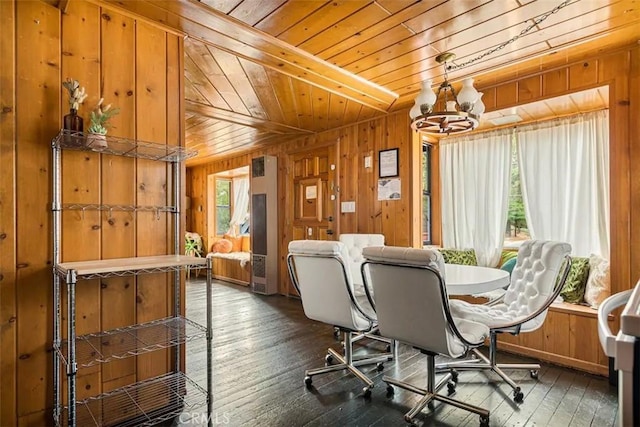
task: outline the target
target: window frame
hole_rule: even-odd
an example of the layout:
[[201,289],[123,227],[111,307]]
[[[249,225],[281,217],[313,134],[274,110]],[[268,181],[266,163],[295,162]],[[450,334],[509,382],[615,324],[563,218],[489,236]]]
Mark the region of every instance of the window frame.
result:
[[[422,143],[421,164],[421,181],[420,185],[421,189],[421,235],[422,245],[431,245],[433,240],[432,196],[432,167],[431,163],[432,159],[432,148],[430,144]],[[425,205],[425,200],[428,200],[428,205]]]
[[513,229],[509,217],[509,212],[511,211],[512,205],[516,200],[520,200],[524,208],[524,201],[522,197],[522,191],[521,182],[518,183],[519,194],[513,194],[514,185],[513,176],[514,172],[514,168],[517,168],[518,179],[520,182],[520,163],[517,131],[512,134],[512,158],[509,173],[510,180],[509,185],[509,191],[507,211],[507,222],[504,232],[503,247],[508,250],[514,250],[518,248],[521,242],[531,238],[528,228],[525,216],[524,220],[524,227],[520,227],[520,230],[527,229],[526,235],[527,239],[516,239],[515,236],[511,236],[512,231],[516,232],[519,229],[513,223]]
[[[214,196],[213,194],[214,213],[215,235],[219,237],[224,236],[224,234],[228,233],[229,229],[220,233],[218,229],[218,211],[220,207],[226,208],[229,213],[229,220],[231,220],[231,216],[233,211],[233,180],[230,178],[226,178],[216,177],[214,180]],[[218,193],[218,181],[223,181],[228,182],[229,200],[229,205],[218,205],[217,197]]]

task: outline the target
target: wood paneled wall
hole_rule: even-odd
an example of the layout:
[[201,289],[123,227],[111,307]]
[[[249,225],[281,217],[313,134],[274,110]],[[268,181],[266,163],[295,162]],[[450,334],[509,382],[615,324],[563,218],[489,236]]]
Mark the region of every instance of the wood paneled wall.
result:
[[[375,119],[306,137],[258,151],[204,165],[188,168],[188,195],[193,199],[188,222],[191,230],[207,237],[207,207],[206,198],[207,176],[214,173],[249,165],[252,157],[263,155],[273,155],[278,157],[278,189],[281,209],[279,219],[280,253],[281,265],[279,275],[280,292],[286,295],[288,278],[285,262],[287,244],[292,239],[285,225],[291,221],[293,212],[286,200],[286,190],[290,172],[289,155],[309,148],[334,144],[338,149],[338,184],[335,212],[340,212],[340,201],[356,201],[356,213],[339,213],[335,228],[338,233],[383,233],[388,244],[402,246],[420,246],[420,216],[412,214],[418,192],[413,187],[420,184],[419,179],[410,179],[414,175],[420,176],[420,141],[411,130],[408,115],[403,111]],[[399,148],[399,166],[402,189],[401,200],[377,201],[378,161],[378,151],[386,148]],[[371,156],[373,167],[364,168],[365,156]],[[205,246],[209,247],[210,243],[205,241]]]
[[[166,144],[183,145],[183,40],[181,36],[88,2],[79,0],[69,2],[64,13],[47,3],[39,1],[0,1],[1,36],[0,91],[2,105],[0,159],[0,260],[1,342],[0,425],[50,425],[52,401],[52,223],[51,140],[60,130],[63,115],[69,111],[67,93],[60,83],[67,77],[78,79],[89,95],[80,109],[87,131],[90,111],[101,97],[120,108],[109,134]],[[64,151],[63,156],[63,202],[139,205],[172,205],[169,166],[163,163],[100,155],[96,153]],[[170,217],[153,213],[65,211],[63,215],[62,261],[164,254],[173,250],[173,225]],[[77,291],[77,333],[93,332],[166,316],[171,311],[173,294],[169,276],[162,274],[80,282]],[[151,376],[167,372],[169,353],[157,353],[79,371],[78,398],[96,394]]]

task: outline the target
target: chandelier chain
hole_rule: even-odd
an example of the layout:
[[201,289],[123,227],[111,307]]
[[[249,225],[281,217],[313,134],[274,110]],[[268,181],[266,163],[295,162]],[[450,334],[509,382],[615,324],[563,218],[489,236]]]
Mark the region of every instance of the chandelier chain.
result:
[[533,28],[541,23],[549,17],[568,5],[572,0],[564,0],[564,1],[551,10],[534,19],[532,23],[515,36],[508,40],[486,51],[478,56],[471,59],[460,64],[448,65],[445,69],[445,75],[447,70],[456,70],[465,67],[486,57],[504,48],[530,32]]

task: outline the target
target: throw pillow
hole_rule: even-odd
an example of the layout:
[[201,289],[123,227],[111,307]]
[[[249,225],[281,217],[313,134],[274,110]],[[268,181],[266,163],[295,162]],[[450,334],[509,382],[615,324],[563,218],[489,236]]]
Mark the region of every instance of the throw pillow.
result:
[[439,251],[443,256],[444,262],[449,264],[472,265],[477,265],[477,260],[474,249],[439,249]]
[[500,269],[501,269],[510,273],[511,274],[515,266],[517,261],[517,257],[514,257],[509,259],[501,265]]
[[231,252],[240,252],[242,248],[242,238],[240,237],[236,237],[228,234],[224,234],[223,238],[229,240],[232,244],[232,248]]
[[232,250],[233,245],[231,241],[228,240],[223,238],[215,242],[212,246],[211,251],[215,253],[230,253]]
[[503,250],[501,254],[500,264],[498,265],[502,266],[509,260],[517,258],[518,251],[508,250]]
[[596,255],[592,254],[589,258],[590,271],[585,290],[584,300],[593,308],[598,308],[602,301],[610,295],[610,265],[608,260]]
[[563,289],[560,294],[564,301],[577,304],[583,302],[587,279],[589,275],[589,258],[583,257],[571,257],[572,264]]

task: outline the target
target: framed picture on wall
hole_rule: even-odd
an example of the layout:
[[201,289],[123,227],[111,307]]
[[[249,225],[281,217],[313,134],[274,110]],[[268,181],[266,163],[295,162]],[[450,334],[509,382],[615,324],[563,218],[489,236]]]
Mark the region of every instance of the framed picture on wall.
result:
[[395,177],[399,175],[399,169],[398,160],[399,148],[392,148],[394,149],[380,150],[379,153],[379,178]]

